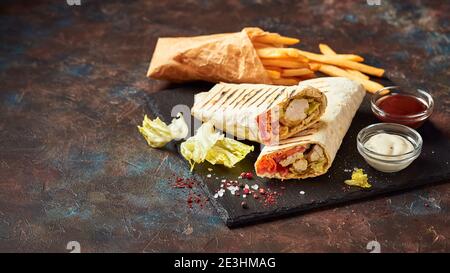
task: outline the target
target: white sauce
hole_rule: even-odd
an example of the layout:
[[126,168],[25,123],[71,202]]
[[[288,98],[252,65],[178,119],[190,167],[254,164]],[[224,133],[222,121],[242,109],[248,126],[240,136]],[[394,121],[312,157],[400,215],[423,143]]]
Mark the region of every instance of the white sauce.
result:
[[409,160],[410,156],[401,156],[414,150],[414,147],[411,142],[404,137],[392,134],[380,133],[369,138],[369,140],[364,143],[364,147],[380,155],[373,155],[365,156],[367,163],[376,169],[380,171],[387,172],[394,172],[399,171],[407,167],[415,159]]
[[410,141],[405,138],[404,137],[392,134],[381,133],[370,137],[368,141],[364,143],[364,147],[370,150],[379,154],[392,156],[401,155],[413,151],[414,148]]

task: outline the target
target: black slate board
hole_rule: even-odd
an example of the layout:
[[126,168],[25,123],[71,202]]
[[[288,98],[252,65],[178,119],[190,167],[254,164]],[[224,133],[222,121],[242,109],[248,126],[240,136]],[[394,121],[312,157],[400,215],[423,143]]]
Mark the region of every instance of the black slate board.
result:
[[[260,144],[247,142],[255,146],[255,151],[250,154],[234,168],[230,169],[222,166],[214,166],[208,163],[197,165],[194,171],[200,178],[203,188],[209,196],[212,203],[228,227],[240,226],[289,214],[303,212],[321,207],[335,205],[384,194],[450,180],[450,141],[442,134],[428,121],[418,130],[422,137],[424,142],[421,155],[406,169],[396,173],[388,174],[377,171],[369,166],[359,154],[356,148],[356,136],[361,129],[368,125],[379,122],[371,112],[369,103],[371,94],[367,94],[354,119],[350,128],[343,141],[332,166],[326,174],[319,177],[302,180],[291,180],[287,181],[271,180],[255,177],[251,180],[242,180],[250,185],[256,184],[283,193],[277,199],[277,203],[269,206],[264,206],[259,199],[236,197],[226,191],[223,197],[215,199],[213,195],[220,187],[221,179],[237,180],[242,171],[254,171],[253,165],[260,151]],[[152,116],[162,116],[165,121],[171,121],[170,114],[174,106],[182,104],[192,107],[194,93],[209,90],[213,85],[204,83],[195,83],[177,86],[148,96],[148,107]],[[351,176],[351,170],[356,167],[361,168],[368,174],[372,187],[368,190],[347,186],[342,182]],[[240,204],[244,200],[248,203],[249,209],[243,209]],[[174,149],[180,149],[178,145],[168,145]],[[304,191],[303,196],[299,191]],[[212,167],[213,171],[207,169]]]

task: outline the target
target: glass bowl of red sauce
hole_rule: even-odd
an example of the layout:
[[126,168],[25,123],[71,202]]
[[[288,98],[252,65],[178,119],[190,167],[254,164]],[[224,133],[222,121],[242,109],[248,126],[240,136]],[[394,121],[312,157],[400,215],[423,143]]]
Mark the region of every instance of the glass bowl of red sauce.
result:
[[390,86],[379,90],[373,94],[371,101],[371,108],[373,113],[383,122],[396,123],[408,126],[415,129],[420,127],[428,118],[432,114],[434,106],[434,101],[430,94],[422,90],[405,90],[397,86]]

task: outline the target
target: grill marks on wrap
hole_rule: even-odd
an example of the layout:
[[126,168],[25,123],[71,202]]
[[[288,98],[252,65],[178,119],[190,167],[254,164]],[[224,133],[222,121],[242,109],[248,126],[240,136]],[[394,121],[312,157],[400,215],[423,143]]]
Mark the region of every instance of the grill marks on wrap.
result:
[[[200,100],[195,103],[192,112],[196,117],[204,121],[213,118],[217,124],[215,124],[218,128],[232,132],[238,135],[246,135],[243,137],[255,140],[259,137],[255,135],[249,136],[247,131],[239,133],[234,130],[240,131],[251,123],[256,121],[257,116],[268,111],[279,104],[293,96],[301,90],[296,86],[278,86],[256,85],[244,84],[240,85],[234,84],[221,84],[216,85],[206,94],[202,96]],[[232,124],[233,128],[228,127]]]
[[[292,97],[294,93],[299,89],[295,87],[286,88],[285,86],[284,90],[280,90],[280,91],[278,94],[273,100],[268,107],[269,108],[273,107],[272,106],[280,103],[285,99]],[[286,92],[281,92],[281,91],[285,91]]]
[[222,90],[226,87],[222,85],[216,85],[211,91],[207,93],[207,97],[202,101],[199,104],[196,108],[200,109],[204,109],[213,105],[219,100],[220,100],[221,96],[224,91]]
[[251,109],[255,110],[260,108],[267,109],[267,110],[287,98],[291,97],[298,89],[294,87],[287,87],[277,86],[266,88],[259,87],[253,88],[245,87],[244,89],[231,85],[225,84],[221,84],[209,92],[208,96],[197,105],[196,104],[197,111],[207,112],[211,115],[213,115],[217,112],[234,111],[232,110],[241,111]]
[[218,101],[213,105],[205,110],[211,112],[211,113],[215,113],[218,109],[222,108],[224,104],[234,93],[231,89],[229,89],[227,90],[222,92],[220,97]]
[[267,103],[267,102],[270,97],[275,91],[276,90],[271,88],[265,92],[260,92],[263,93],[263,97],[262,95],[255,103],[257,108],[261,107],[265,104],[263,103]]
[[269,109],[275,100],[279,97],[280,97],[283,92],[284,89],[285,91],[285,88],[279,87],[272,90],[274,91],[268,96],[267,97],[263,103],[264,103],[267,109]]
[[253,89],[248,91],[246,88],[245,92],[241,92],[240,96],[239,96],[236,101],[237,103],[231,108],[233,109],[237,108],[238,109],[247,103],[255,94],[257,92],[261,91],[261,89]]

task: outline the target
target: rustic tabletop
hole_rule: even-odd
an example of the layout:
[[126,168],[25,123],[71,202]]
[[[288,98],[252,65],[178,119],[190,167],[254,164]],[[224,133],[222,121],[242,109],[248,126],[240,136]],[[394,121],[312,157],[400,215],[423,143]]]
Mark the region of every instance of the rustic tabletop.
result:
[[339,52],[350,52],[363,55],[368,63],[385,68],[390,79],[396,83],[427,88],[435,98],[437,106],[430,122],[449,135],[450,113],[449,77],[450,49],[450,6],[440,1],[269,1],[87,1],[55,1],[2,1],[0,12],[1,45],[0,66],[0,252],[25,252],[36,251],[67,252],[68,241],[79,241],[82,252],[202,252],[206,251],[235,252],[365,252],[368,241],[377,240],[383,252],[450,252],[450,184],[443,184],[237,229],[227,229],[209,202],[191,208],[185,203],[190,191],[172,188],[175,178],[190,176],[187,164],[170,151],[149,149],[135,127],[152,107],[147,95],[167,87],[168,83],[147,79],[145,75],[156,40],[159,36],[185,36],[238,31],[246,26],[255,26],[302,39],[301,47],[316,51],[318,42],[326,42]]

